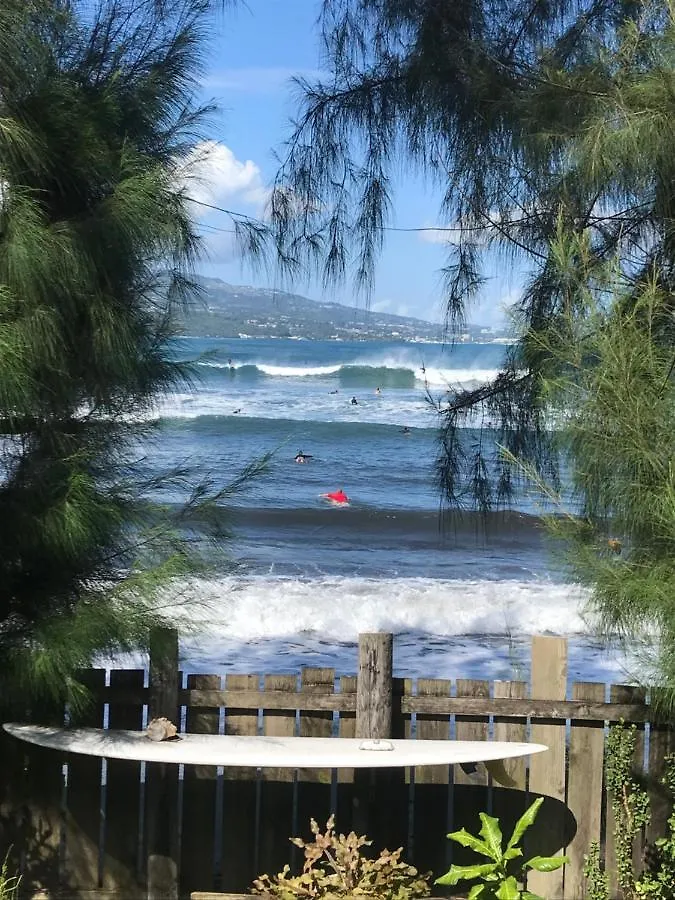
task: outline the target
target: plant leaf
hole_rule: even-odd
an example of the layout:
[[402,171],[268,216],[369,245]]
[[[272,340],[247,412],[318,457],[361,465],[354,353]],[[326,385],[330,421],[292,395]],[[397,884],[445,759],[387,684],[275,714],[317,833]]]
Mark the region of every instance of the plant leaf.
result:
[[492,858],[492,854],[488,845],[475,836],[470,834],[464,827],[461,830],[448,834],[447,837],[463,846],[467,847],[484,856]]
[[521,892],[521,900],[546,900],[542,897],[541,896],[528,891]]
[[502,856],[502,833],[499,824],[499,819],[482,812],[479,814],[482,825],[479,833],[490,850],[491,857],[496,861],[500,860]]
[[510,839],[507,845],[507,850],[517,845],[525,832],[534,822],[541,806],[544,801],[544,797],[538,797],[531,805],[520,818],[516,824]]
[[513,847],[504,851],[502,859],[506,860],[510,860],[519,857],[523,855],[522,849],[519,847]]
[[548,872],[556,870],[569,861],[568,857],[564,856],[547,857],[535,856],[529,860],[524,864],[526,868],[530,868],[542,872]]
[[497,867],[496,863],[489,864],[462,866],[453,865],[446,874],[436,879],[434,883],[451,886],[455,885],[462,880],[470,880],[488,875],[495,871]]
[[473,885],[467,897],[467,900],[476,900],[482,896],[487,889],[487,886],[483,883]]
[[520,900],[521,894],[517,881],[513,876],[510,876],[504,880],[495,893],[495,897],[499,900]]

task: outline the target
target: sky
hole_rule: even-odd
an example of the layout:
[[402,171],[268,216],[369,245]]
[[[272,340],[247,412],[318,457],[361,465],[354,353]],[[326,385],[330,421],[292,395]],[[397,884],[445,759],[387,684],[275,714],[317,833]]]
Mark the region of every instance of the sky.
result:
[[[218,109],[207,121],[208,142],[202,144],[189,191],[195,199],[257,217],[264,215],[265,201],[277,167],[274,153],[288,136],[295,105],[291,79],[295,74],[310,77],[320,74],[318,33],[315,25],[319,9],[317,0],[243,0],[214,14],[206,70],[202,86],[202,99],[216,102]],[[296,281],[289,288],[316,300],[332,300],[384,312],[442,321],[444,316],[440,270],[447,259],[442,236],[437,232],[413,233],[388,232],[376,270],[374,288],[369,298],[356,294],[351,285],[325,290],[319,283]],[[240,259],[232,235],[213,228],[231,229],[231,222],[225,214],[199,210],[206,255],[199,267],[202,274],[232,282],[277,288],[274,274],[256,272]],[[390,226],[407,227],[447,225],[438,218],[440,195],[418,177],[398,177]],[[494,261],[487,272],[488,279],[467,317],[472,322],[498,326],[503,322],[505,306],[516,297],[519,286],[518,273],[508,273],[503,263]]]

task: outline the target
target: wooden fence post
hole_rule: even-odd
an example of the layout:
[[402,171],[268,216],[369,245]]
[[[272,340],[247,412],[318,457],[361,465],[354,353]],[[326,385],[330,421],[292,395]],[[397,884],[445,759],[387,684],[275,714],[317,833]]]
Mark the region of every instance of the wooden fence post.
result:
[[[530,761],[529,792],[546,797],[545,802],[537,821],[536,829],[526,839],[527,855],[534,853],[553,855],[562,851],[567,844],[566,829],[565,787],[566,763],[566,723],[564,719],[550,719],[542,718],[532,725],[531,734],[532,742],[544,744],[549,748],[547,752],[533,755]],[[565,700],[567,683],[567,639],[545,636],[534,636],[532,643],[531,699]],[[563,868],[550,873],[529,872],[527,882],[528,890],[552,898],[563,898]],[[543,843],[542,850],[535,844],[538,839]]]
[[[389,633],[365,633],[359,635],[359,664],[357,680],[355,737],[365,739],[386,739],[392,736],[393,670],[393,635]],[[388,846],[391,838],[392,818],[391,803],[393,799],[394,773],[389,769],[356,769],[354,780],[353,811],[353,827],[357,834],[367,834],[377,845]]]
[[382,739],[391,737],[392,729],[392,709],[393,687],[392,675],[393,661],[393,635],[389,633],[365,633],[359,635],[359,663],[356,704],[356,738]]
[[[149,763],[146,768],[148,861],[147,882],[147,900],[178,900],[178,831],[177,800],[178,772],[176,766],[162,763]],[[178,726],[178,635],[175,629],[158,628],[151,634],[150,653],[150,690],[149,719],[165,716]]]

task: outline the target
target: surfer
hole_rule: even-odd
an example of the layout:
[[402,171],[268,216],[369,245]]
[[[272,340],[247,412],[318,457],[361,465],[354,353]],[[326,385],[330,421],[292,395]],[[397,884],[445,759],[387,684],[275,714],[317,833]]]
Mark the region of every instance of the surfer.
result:
[[358,405],[358,401],[356,397],[354,396],[351,397],[350,404],[353,405]]
[[303,464],[307,462],[308,460],[312,458],[312,455],[305,454],[299,449],[294,459],[296,463]]
[[233,366],[233,363],[231,358],[228,358],[227,363],[230,368],[234,367]]
[[408,426],[404,426],[401,430],[401,434],[408,436],[411,434],[411,430]]
[[236,415],[240,413],[241,413],[241,408],[240,408],[233,410],[233,414]]
[[375,394],[378,396],[380,396],[382,392],[381,391],[380,387],[378,386],[375,391]]
[[340,392],[336,389],[329,392],[330,395],[335,395],[339,393]]
[[344,492],[342,488],[335,491],[327,493],[321,495],[321,497],[336,505],[348,505],[350,501],[348,496]]

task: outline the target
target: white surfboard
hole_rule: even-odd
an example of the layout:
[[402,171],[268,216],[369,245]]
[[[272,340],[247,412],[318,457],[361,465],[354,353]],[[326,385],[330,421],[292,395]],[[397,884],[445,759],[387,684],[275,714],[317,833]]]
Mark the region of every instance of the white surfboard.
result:
[[176,740],[157,742],[150,740],[144,732],[85,728],[66,728],[7,723],[3,727],[10,735],[35,745],[60,751],[116,759],[185,764],[260,767],[316,768],[373,768],[436,765],[491,761],[524,756],[545,751],[547,746],[531,743],[478,741],[406,740],[371,741],[354,738],[320,738],[185,734]]

